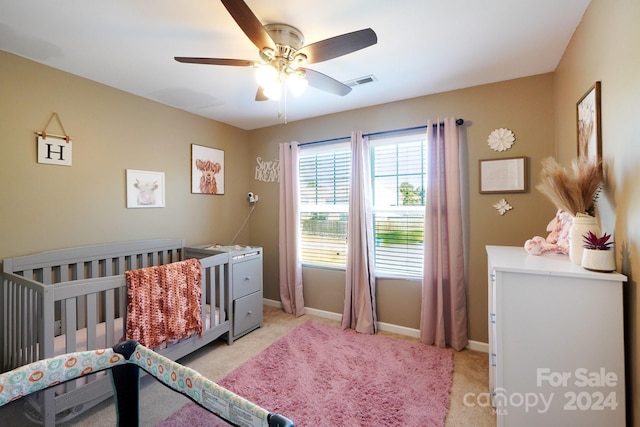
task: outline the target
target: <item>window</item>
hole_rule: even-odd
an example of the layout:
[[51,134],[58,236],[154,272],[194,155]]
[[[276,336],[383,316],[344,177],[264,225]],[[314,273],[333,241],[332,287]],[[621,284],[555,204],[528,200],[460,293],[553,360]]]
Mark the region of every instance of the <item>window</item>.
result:
[[417,276],[422,276],[423,253],[426,153],[426,134],[375,139],[371,141],[371,149],[374,226],[375,243],[374,247],[376,272],[382,274]]
[[348,142],[336,143],[305,147],[301,149],[299,162],[300,194],[301,258],[303,262],[333,266],[345,266],[347,245],[346,244],[348,204],[350,177],[350,146]]
[[[399,136],[371,139],[371,175],[373,195],[374,230],[375,242],[374,246],[376,273],[398,276],[422,276],[423,253],[426,153],[426,135],[421,134]],[[345,267],[347,246],[346,242],[351,155],[349,142],[336,143],[302,147],[300,154],[299,173],[300,178],[301,258],[304,263],[309,263],[340,267]]]

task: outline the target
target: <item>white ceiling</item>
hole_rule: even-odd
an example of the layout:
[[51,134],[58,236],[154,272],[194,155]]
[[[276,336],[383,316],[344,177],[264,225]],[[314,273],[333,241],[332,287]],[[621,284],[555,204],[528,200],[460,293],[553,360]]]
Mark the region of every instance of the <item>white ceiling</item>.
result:
[[[555,68],[591,0],[244,0],[263,24],[281,22],[297,27],[305,35],[305,44],[369,27],[377,33],[378,43],[365,49],[309,67],[343,82],[374,74],[376,82],[356,87],[343,98],[310,87],[301,97],[287,97],[287,117],[291,121],[467,87],[549,72]],[[186,64],[175,62],[173,56],[193,56],[258,60],[258,51],[234,21],[219,0],[0,0],[0,49],[125,91],[248,130],[283,123],[277,112],[285,110],[277,101],[255,102],[256,85],[252,68]]]

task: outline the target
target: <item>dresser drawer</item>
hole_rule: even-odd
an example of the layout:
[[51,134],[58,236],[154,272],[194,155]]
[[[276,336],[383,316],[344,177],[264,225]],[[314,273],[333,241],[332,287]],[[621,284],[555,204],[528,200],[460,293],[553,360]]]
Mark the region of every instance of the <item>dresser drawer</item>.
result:
[[232,265],[233,294],[233,298],[237,299],[262,289],[262,266],[261,259],[257,258],[255,259],[236,263]]
[[235,338],[248,331],[256,328],[262,326],[263,319],[262,318],[262,303],[262,292],[255,292],[255,293],[245,296],[234,301],[234,319],[233,334]]

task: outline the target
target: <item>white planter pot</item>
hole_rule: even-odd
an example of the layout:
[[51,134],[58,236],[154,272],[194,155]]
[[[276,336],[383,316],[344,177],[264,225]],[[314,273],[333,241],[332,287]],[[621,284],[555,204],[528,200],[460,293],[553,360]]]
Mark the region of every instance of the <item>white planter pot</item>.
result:
[[581,264],[583,268],[594,271],[605,272],[610,272],[615,271],[615,258],[613,249],[608,250],[588,249],[584,249],[583,252]]
[[583,235],[589,231],[592,231],[595,235],[600,235],[600,229],[595,217],[589,215],[578,213],[573,219],[569,234],[569,253],[570,259],[574,264],[581,265],[582,257],[584,248]]

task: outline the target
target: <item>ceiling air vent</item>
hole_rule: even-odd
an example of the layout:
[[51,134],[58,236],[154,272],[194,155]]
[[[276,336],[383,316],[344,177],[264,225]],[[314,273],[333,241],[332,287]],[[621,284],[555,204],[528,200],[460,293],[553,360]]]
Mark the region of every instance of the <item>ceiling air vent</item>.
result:
[[367,76],[366,76],[354,79],[344,82],[344,84],[350,87],[354,87],[370,83],[377,81],[377,80],[374,75],[369,75]]

